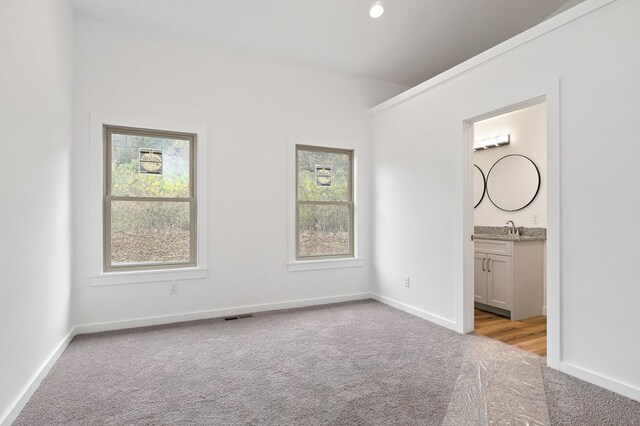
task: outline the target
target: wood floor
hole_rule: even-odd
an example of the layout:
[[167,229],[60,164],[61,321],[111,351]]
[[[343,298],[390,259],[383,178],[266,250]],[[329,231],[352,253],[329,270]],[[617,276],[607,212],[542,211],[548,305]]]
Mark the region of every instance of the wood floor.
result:
[[492,338],[527,351],[535,353],[541,356],[546,356],[547,349],[546,324],[546,316],[538,316],[518,321],[511,321],[507,318],[497,315],[493,313],[475,309],[475,326],[474,333],[480,335]]

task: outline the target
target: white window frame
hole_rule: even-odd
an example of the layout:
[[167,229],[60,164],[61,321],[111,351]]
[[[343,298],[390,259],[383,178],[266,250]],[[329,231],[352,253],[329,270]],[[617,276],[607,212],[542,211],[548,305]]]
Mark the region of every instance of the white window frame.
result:
[[[287,268],[289,272],[293,272],[313,270],[359,267],[364,266],[364,259],[359,256],[359,244],[361,232],[360,224],[364,222],[361,217],[365,213],[359,209],[359,184],[359,153],[355,142],[350,141],[295,134],[289,136],[287,162],[288,177],[287,181],[288,193],[288,257]],[[331,149],[352,151],[352,192],[353,214],[353,255],[346,257],[329,257],[305,258],[297,259],[297,199],[296,195],[297,183],[297,176],[296,149],[297,145]]]
[[[206,125],[132,116],[100,113],[92,113],[91,118],[91,234],[91,274],[89,278],[90,285],[116,285],[206,278],[208,274],[207,261],[207,192],[206,185],[207,131]],[[168,132],[194,134],[197,140],[195,156],[196,186],[195,196],[197,200],[196,225],[197,232],[196,265],[188,267],[163,268],[144,270],[105,270],[103,237],[104,221],[104,193],[105,177],[104,126],[145,129],[151,129]]]
[[[104,125],[104,136],[105,162],[102,169],[105,174],[103,226],[103,253],[104,257],[103,268],[104,272],[123,271],[170,269],[197,266],[197,200],[196,169],[195,164],[197,160],[197,136],[193,134],[161,131],[156,129],[145,129],[106,125]],[[141,201],[174,203],[180,202],[189,204],[190,227],[189,260],[185,262],[159,262],[124,264],[112,264],[112,210],[114,201],[127,202]],[[189,147],[189,196],[175,197],[145,196],[117,196],[112,193],[112,157],[113,151],[111,135],[120,135],[129,135],[147,137],[160,137],[175,140],[187,140]]]

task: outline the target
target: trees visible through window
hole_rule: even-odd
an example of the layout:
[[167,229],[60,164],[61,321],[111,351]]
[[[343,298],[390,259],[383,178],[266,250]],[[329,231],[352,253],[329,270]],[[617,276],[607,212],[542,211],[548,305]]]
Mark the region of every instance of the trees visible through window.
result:
[[354,243],[353,164],[353,151],[313,146],[296,145],[296,255],[297,259],[308,258],[329,258],[354,257]]
[[195,161],[195,135],[151,130],[105,126],[105,186],[104,209],[104,269],[108,271],[127,269],[161,269],[196,265],[196,210],[194,165]]

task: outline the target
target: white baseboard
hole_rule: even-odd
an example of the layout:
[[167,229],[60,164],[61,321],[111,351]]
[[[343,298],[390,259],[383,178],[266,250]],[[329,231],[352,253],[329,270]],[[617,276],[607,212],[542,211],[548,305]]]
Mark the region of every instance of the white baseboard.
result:
[[452,330],[457,331],[455,322],[423,310],[398,301],[375,293],[371,293],[371,298],[380,302],[401,310],[439,325]]
[[358,293],[320,298],[307,299],[256,305],[249,305],[227,308],[203,311],[197,311],[185,313],[141,318],[136,319],[89,324],[76,326],[75,331],[76,335],[81,334],[116,330],[182,322],[223,317],[241,314],[270,311],[275,310],[295,308],[366,299],[372,298],[370,293]]
[[547,306],[545,306],[547,305],[543,306],[542,313],[543,316],[547,316]]
[[595,385],[609,390],[640,402],[640,389],[631,385],[607,377],[561,361],[559,365],[559,370],[567,374],[575,377]]
[[0,418],[0,425],[5,426],[9,426],[15,421],[19,414],[32,396],[58,359],[67,347],[75,335],[73,328],[62,340],[41,365],[7,411]]

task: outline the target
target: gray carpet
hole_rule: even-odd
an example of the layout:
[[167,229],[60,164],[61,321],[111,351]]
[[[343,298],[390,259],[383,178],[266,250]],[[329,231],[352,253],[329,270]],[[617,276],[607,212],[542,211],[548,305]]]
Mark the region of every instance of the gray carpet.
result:
[[640,403],[588,383],[550,368],[543,366],[542,370],[550,417],[553,424],[582,426],[583,425],[613,426],[628,425],[640,425]]
[[[16,420],[15,425],[152,425],[185,424],[228,425],[248,424],[276,425],[441,425],[460,388],[461,367],[480,337],[461,335],[374,301],[363,301],[301,309],[256,314],[254,318],[230,321],[218,319],[80,336],[74,339]],[[540,375],[549,404],[548,414],[552,424],[600,425],[605,424],[637,424],[640,404],[545,368]]]
[[80,336],[75,338],[16,421],[16,425],[89,424],[292,424],[440,424],[444,418],[464,352],[466,337],[373,301],[366,301],[304,309],[257,314],[254,318],[231,321],[209,320],[158,327]]

